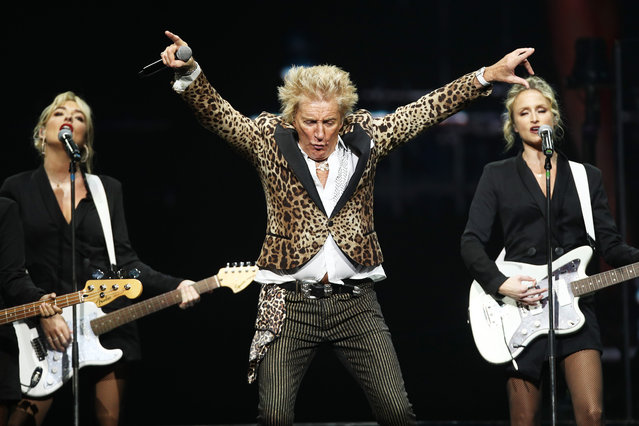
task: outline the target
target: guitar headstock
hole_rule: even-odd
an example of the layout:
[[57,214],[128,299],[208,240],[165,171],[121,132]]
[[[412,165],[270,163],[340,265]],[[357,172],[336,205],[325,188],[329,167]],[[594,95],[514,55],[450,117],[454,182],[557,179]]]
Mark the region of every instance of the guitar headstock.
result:
[[123,295],[130,299],[137,298],[142,292],[142,283],[136,279],[102,279],[100,280],[88,280],[83,291],[83,295],[84,301],[89,301],[94,303],[99,307],[103,306],[111,302],[117,298]]
[[253,280],[258,270],[258,267],[249,263],[239,262],[241,263],[227,264],[226,268],[221,268],[218,273],[217,276],[220,286],[229,287],[235,294],[247,287]]

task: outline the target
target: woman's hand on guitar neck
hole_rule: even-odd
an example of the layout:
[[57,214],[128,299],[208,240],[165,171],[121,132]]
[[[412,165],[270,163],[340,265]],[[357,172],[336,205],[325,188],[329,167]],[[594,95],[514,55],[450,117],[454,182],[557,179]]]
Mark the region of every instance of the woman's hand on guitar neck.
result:
[[198,292],[193,287],[194,281],[188,280],[184,280],[178,285],[177,289],[179,289],[182,297],[182,301],[179,305],[180,308],[185,309],[192,306],[200,300],[200,296]]

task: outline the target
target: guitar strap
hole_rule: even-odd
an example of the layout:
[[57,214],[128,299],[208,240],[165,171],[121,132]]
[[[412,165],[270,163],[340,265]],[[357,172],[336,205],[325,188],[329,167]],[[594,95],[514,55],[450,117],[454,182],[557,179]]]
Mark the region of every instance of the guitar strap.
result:
[[570,160],[569,162],[579,198],[587,234],[590,239],[589,243],[592,247],[595,240],[595,236],[593,219],[592,208],[589,191],[589,187],[586,173],[584,165]]
[[106,194],[102,183],[99,177],[95,175],[86,173],[85,177],[100,219],[107,248],[109,259],[112,269],[115,269],[117,263],[115,253],[113,236],[107,200]]

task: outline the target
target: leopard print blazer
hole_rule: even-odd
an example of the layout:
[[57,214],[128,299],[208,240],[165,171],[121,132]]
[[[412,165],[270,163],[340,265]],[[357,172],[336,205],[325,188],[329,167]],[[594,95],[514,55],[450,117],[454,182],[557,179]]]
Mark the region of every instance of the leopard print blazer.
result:
[[373,198],[374,180],[377,163],[393,149],[414,138],[424,130],[462,109],[470,102],[480,96],[489,94],[491,89],[477,88],[473,85],[474,74],[470,73],[383,117],[375,118],[367,110],[359,110],[347,116],[340,132],[343,141],[360,157],[355,173],[329,218],[325,212],[305,161],[297,146],[297,135],[291,124],[285,123],[279,115],[263,112],[255,119],[248,118],[234,109],[209,83],[204,74],[200,74],[181,95],[194,111],[199,123],[226,141],[250,161],[257,171],[265,193],[267,210],[267,225],[266,234],[257,263],[262,268],[287,270],[303,265],[319,251],[330,232],[339,247],[352,261],[365,266],[374,266],[383,263],[383,256],[375,230],[373,215]]

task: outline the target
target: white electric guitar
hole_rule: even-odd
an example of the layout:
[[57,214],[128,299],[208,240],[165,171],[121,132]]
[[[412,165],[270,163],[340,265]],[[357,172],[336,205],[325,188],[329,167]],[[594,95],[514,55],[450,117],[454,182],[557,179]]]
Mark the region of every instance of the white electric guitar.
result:
[[[485,293],[479,283],[472,281],[469,297],[469,319],[475,343],[482,357],[489,362],[499,364],[513,361],[535,337],[547,334],[549,330],[548,295],[544,292],[544,297],[536,307],[522,304],[506,296],[499,302],[490,295]],[[615,284],[621,283],[639,276],[639,262],[588,277],[585,273],[586,267],[592,256],[592,249],[586,245],[575,249],[557,259],[552,263],[553,279],[553,288],[555,296],[555,320],[554,329],[556,334],[568,334],[576,331],[583,326],[585,319],[578,306],[578,298]],[[496,263],[499,269],[505,276],[528,275],[536,279],[538,288],[548,288],[547,265],[532,265],[515,262],[504,261]]]
[[[78,323],[78,368],[93,365],[107,365],[117,362],[122,356],[122,351],[118,349],[106,349],[100,344],[98,336],[126,323],[181,302],[181,291],[177,289],[137,303],[107,314],[93,304],[82,304],[77,315]],[[65,352],[56,351],[47,346],[37,335],[33,336],[34,329],[16,329],[20,350],[20,378],[23,394],[29,397],[44,397],[54,392],[73,376],[72,355],[72,346],[68,345]],[[197,282],[192,286],[200,294],[222,287],[230,287],[236,294],[252,282],[257,272],[257,266],[241,265],[221,268],[217,275]],[[71,328],[72,317],[64,312],[65,319]]]
[[[28,390],[34,390],[29,396],[43,396],[48,393],[41,393],[49,379],[44,377],[50,372],[55,375],[63,374],[64,369],[70,369],[71,349],[71,344],[66,354],[51,349],[42,335],[39,325],[21,320],[39,314],[38,305],[44,302],[38,301],[33,303],[12,308],[10,313],[3,314],[3,324],[6,318],[14,318],[13,323],[17,338],[19,350],[20,379],[23,391]],[[80,345],[83,340],[84,334],[81,321],[88,312],[100,311],[99,307],[104,306],[122,295],[132,299],[138,297],[142,292],[142,283],[136,279],[104,279],[87,281],[84,290],[62,296],[56,297],[55,304],[63,309],[62,316],[72,330],[73,305],[79,304],[76,308],[78,323],[78,341]]]

